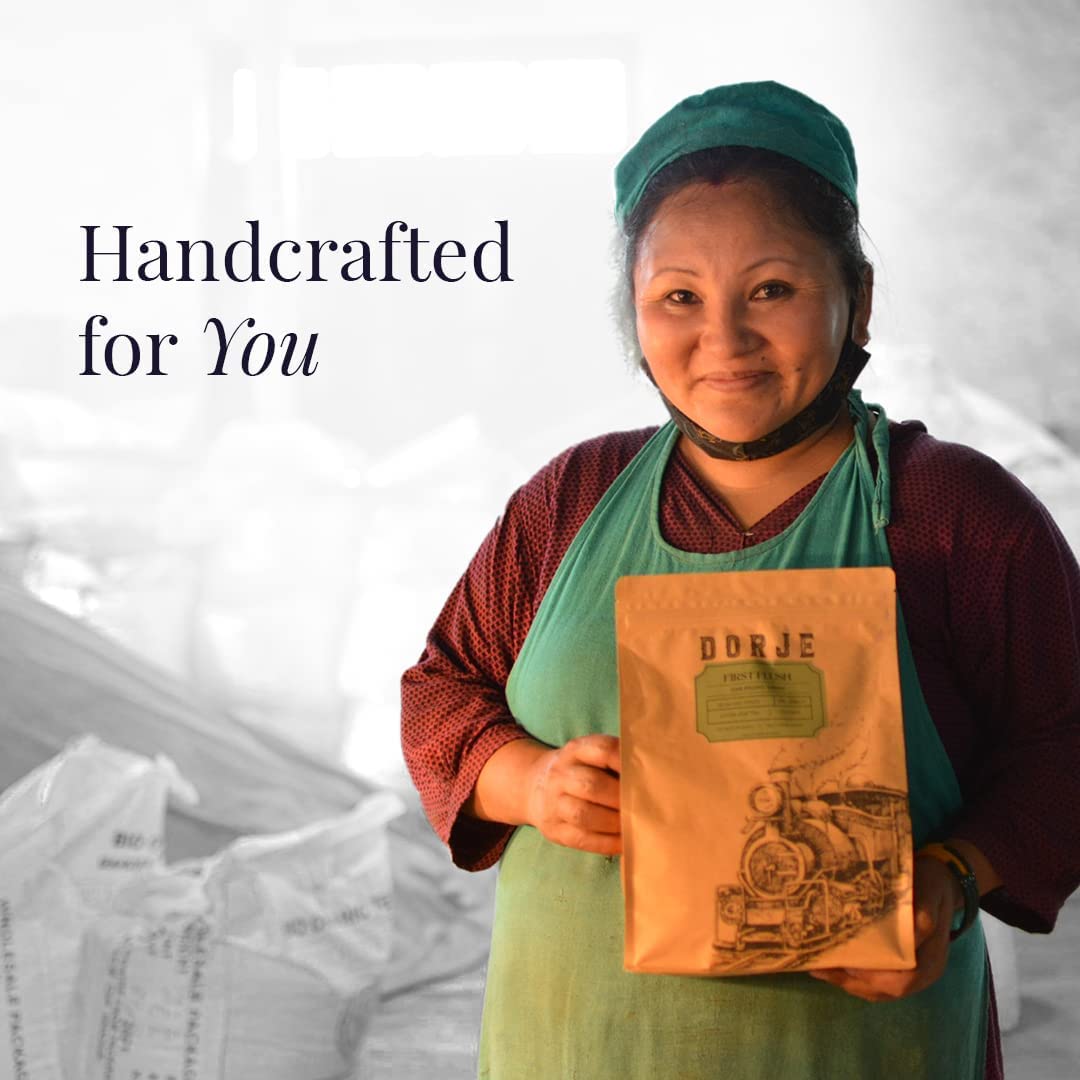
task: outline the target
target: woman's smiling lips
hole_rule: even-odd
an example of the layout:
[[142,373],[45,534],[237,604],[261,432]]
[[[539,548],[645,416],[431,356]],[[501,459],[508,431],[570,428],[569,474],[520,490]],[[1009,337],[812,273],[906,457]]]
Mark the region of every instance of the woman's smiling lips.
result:
[[771,371],[751,370],[724,372],[713,372],[699,378],[698,382],[714,390],[728,391],[732,390],[738,391],[754,389],[773,376]]

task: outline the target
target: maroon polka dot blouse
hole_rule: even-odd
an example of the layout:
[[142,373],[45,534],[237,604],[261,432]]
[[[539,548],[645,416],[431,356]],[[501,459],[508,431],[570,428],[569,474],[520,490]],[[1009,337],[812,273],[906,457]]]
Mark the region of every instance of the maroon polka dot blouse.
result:
[[[1067,897],[1080,882],[1080,568],[1046,509],[1023,484],[990,458],[972,449],[932,438],[920,422],[891,423],[892,514],[887,532],[904,616],[924,696],[961,786],[966,805],[949,834],[969,841],[984,853],[1005,884],[982,899],[985,910],[1026,931],[1048,932]],[[417,664],[402,676],[402,740],[405,760],[431,822],[459,866],[478,871],[496,862],[514,828],[470,818],[461,811],[485,762],[498,747],[527,734],[508,712],[503,688],[541,599],[575,534],[614,479],[656,428],[603,435],[566,450],[515,492],[443,608]],[[788,527],[816,493],[821,476],[744,532],[720,501],[703,487],[678,453],[672,453],[661,489],[661,532],[672,545],[691,552],[725,552],[766,541]],[[987,1077],[1001,1076],[997,1029],[992,1023]]]

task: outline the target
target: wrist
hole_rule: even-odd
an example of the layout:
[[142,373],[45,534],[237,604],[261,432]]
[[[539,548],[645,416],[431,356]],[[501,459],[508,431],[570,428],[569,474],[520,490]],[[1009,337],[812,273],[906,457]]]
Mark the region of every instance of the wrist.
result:
[[976,845],[967,840],[951,838],[943,842],[949,847],[955,851],[969,864],[975,875],[978,885],[978,890],[980,897],[1001,886],[1003,882],[987,858]]
[[962,912],[965,906],[965,896],[963,887],[960,880],[957,875],[947,870],[946,872],[950,884],[951,910],[954,914],[958,912]]
[[916,852],[916,857],[935,861],[944,868],[952,884],[953,913],[961,912],[959,923],[952,931],[949,938],[955,939],[970,927],[978,915],[980,897],[978,883],[974,870],[962,852],[958,850],[950,843],[930,843]]
[[506,743],[492,754],[482,768],[470,796],[463,806],[464,812],[478,819],[512,825],[532,824],[534,795],[537,782],[539,761],[550,753],[550,748],[529,737],[522,737]]
[[524,783],[525,798],[523,810],[524,823],[536,828],[540,827],[543,780],[555,751],[551,748],[538,744],[537,752],[531,757]]

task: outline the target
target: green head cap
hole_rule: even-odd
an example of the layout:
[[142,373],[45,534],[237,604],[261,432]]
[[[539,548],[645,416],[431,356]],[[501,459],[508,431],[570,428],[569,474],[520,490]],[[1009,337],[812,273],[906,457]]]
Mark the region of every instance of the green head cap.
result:
[[616,217],[622,225],[642,196],[650,179],[667,164],[694,151],[723,146],[745,146],[770,150],[800,162],[828,180],[856,205],[857,169],[852,141],[846,127],[832,112],[805,95],[775,82],[765,81],[720,86],[687,98],[655,122],[626,154],[616,168]]

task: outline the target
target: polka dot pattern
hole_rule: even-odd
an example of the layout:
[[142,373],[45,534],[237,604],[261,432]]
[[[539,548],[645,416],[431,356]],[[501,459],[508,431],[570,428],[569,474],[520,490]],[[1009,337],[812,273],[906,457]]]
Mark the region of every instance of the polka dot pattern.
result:
[[[1043,505],[1017,479],[986,456],[966,447],[935,440],[918,422],[891,423],[892,519],[888,532],[902,607],[923,692],[965,796],[965,810],[949,831],[982,849],[1006,885],[983,901],[988,911],[1025,930],[1048,931],[1065,899],[1080,883],[1080,672],[1080,569]],[[469,818],[460,812],[486,760],[503,744],[526,734],[508,712],[503,687],[541,599],[573,537],[603,493],[655,428],[604,435],[568,449],[516,491],[445,604],[419,661],[402,678],[402,741],[406,761],[429,818],[459,865],[478,871],[496,862],[512,828]],[[668,542],[691,552],[723,552],[768,540],[790,525],[817,491],[819,477],[744,532],[719,500],[703,487],[678,454],[671,455],[661,498],[661,529]]]

